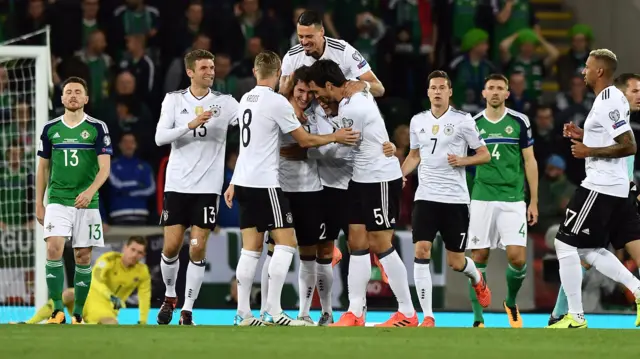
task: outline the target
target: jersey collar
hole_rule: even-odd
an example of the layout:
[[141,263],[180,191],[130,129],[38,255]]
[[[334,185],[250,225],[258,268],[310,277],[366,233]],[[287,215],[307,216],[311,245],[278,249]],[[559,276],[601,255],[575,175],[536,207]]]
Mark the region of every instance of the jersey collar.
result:
[[76,128],[77,127],[83,123],[84,123],[87,118],[87,114],[85,113],[81,121],[80,121],[76,124],[73,126],[71,126],[65,122],[64,115],[62,116],[61,120],[62,124],[66,126],[67,128],[72,129]]
[[264,89],[268,90],[272,92],[274,92],[274,91],[271,87],[262,85],[256,85],[255,89],[260,89],[264,90]]
[[205,98],[211,93],[211,89],[208,89],[208,91],[204,96],[200,97],[195,96],[191,90],[191,87],[189,87],[188,90],[189,94],[195,99],[199,101],[200,101]]
[[436,117],[434,114],[431,110],[431,108],[429,111],[434,119],[438,120],[442,118],[446,115],[448,114],[451,109],[451,106],[449,106],[445,112],[439,117]]
[[486,110],[483,110],[481,114],[486,120],[493,124],[496,124],[500,122],[505,118],[508,113],[508,109],[506,106],[503,114],[499,119],[495,121],[488,119],[488,117],[486,115]]

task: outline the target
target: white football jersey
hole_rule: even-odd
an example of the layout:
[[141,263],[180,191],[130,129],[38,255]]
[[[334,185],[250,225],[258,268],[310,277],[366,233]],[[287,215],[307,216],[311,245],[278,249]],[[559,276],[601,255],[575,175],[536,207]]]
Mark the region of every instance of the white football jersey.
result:
[[352,180],[359,183],[372,183],[393,181],[403,176],[398,158],[394,156],[390,157],[385,157],[382,147],[383,143],[389,141],[388,135],[383,118],[371,94],[367,92],[359,92],[348,98],[344,98],[339,105],[338,117],[343,127],[349,127],[361,133],[361,138],[359,142],[353,149],[353,173]]
[[238,110],[238,115],[240,130],[240,149],[231,183],[239,186],[255,188],[273,188],[280,187],[279,178],[279,166],[280,132],[287,134],[301,126],[291,105],[285,97],[274,92],[271,88],[263,86],[257,86],[242,97]]
[[419,184],[415,196],[415,200],[424,200],[445,203],[452,203],[469,204],[470,200],[464,167],[452,167],[448,162],[448,155],[466,156],[468,148],[475,149],[485,145],[473,119],[470,114],[450,108],[439,118],[434,117],[431,111],[425,111],[414,116],[410,123],[410,149],[419,149],[421,161],[418,170]]
[[[315,159],[297,160],[290,160],[281,156],[280,160],[279,175],[280,186],[284,192],[313,192],[322,190],[322,186],[318,169],[318,164]],[[315,124],[313,106],[311,106],[304,112],[307,116],[307,123],[302,124],[303,129],[312,134],[317,134],[317,128]],[[282,134],[281,147],[289,146],[298,143],[291,134]]]
[[[370,66],[360,53],[347,42],[329,37],[325,37],[325,46],[323,54],[319,59],[324,59],[331,60],[338,64],[343,73],[347,79],[355,79],[371,70]],[[282,61],[282,76],[291,76],[295,70],[305,65],[310,66],[317,61],[314,57],[306,55],[302,45],[299,44],[291,48],[284,57]]]
[[[353,153],[351,147],[337,143],[333,143],[315,148],[308,148],[307,153],[308,157],[314,159],[318,159],[318,168],[322,185],[328,187],[346,190],[353,175]],[[312,129],[315,127],[319,135],[325,135],[333,133],[337,129],[341,128],[342,124],[338,117],[328,117],[320,105],[316,105],[314,109],[314,116],[308,117],[311,125]]]
[[[613,85],[605,89],[598,95],[584,124],[584,132],[583,143],[588,147],[607,147],[616,144],[614,138],[630,130],[630,106],[624,94]],[[585,161],[586,177],[582,182],[582,187],[601,193],[617,197],[628,197],[630,183],[626,158],[603,158],[587,157]]]
[[[158,145],[172,144],[166,172],[165,192],[192,193],[209,193],[221,194],[224,174],[226,141],[228,125],[237,125],[237,116],[238,102],[231,96],[212,91],[200,98],[194,96],[189,89],[167,93],[162,103],[160,119],[157,125],[155,138]],[[204,111],[212,111],[213,115],[208,122],[204,125],[192,130],[188,128],[188,124]]]

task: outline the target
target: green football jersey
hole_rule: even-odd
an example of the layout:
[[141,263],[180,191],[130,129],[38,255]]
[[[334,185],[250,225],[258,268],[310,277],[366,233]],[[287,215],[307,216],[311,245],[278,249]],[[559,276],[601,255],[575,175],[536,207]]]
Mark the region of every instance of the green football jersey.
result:
[[[50,159],[50,172],[48,202],[73,207],[77,196],[91,185],[99,170],[98,155],[112,155],[111,141],[106,123],[85,115],[85,119],[73,127],[69,127],[63,120],[62,116],[46,123],[41,136],[38,155],[43,158]],[[97,191],[88,208],[99,208],[99,197]]]
[[525,195],[524,189],[525,177],[523,159],[521,151],[533,145],[532,131],[528,117],[523,114],[507,108],[503,118],[494,123],[488,120],[484,115],[484,111],[474,117],[480,134],[484,140],[491,155],[491,162],[476,167],[476,171],[472,196],[472,200],[514,202],[524,201]]

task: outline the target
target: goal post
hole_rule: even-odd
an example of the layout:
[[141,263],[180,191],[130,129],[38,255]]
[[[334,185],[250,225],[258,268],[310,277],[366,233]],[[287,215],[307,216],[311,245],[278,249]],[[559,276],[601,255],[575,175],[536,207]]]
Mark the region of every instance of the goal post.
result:
[[[38,160],[37,155],[39,136],[45,124],[49,119],[49,100],[51,72],[50,46],[0,45],[0,67],[3,72],[0,79],[0,96],[7,98],[0,106],[3,111],[0,120],[0,140],[4,140],[0,146],[2,170],[6,173],[12,173],[11,164],[7,158],[10,146],[17,146],[23,158],[18,166],[30,174],[29,180],[14,180],[13,184],[8,184],[7,177],[0,177],[0,194],[5,198],[0,198],[1,222],[7,218],[24,218],[19,216],[6,214],[14,208],[29,209],[35,211],[35,177]],[[33,306],[37,308],[45,304],[48,298],[45,269],[46,255],[46,245],[43,239],[43,228],[35,219],[35,213],[26,213],[34,221],[12,220],[16,223],[2,223],[0,245],[0,306],[0,323],[27,320],[33,313]],[[11,132],[20,127],[23,116],[27,118],[28,125],[22,125],[27,134]],[[16,206],[9,207],[10,202]],[[2,314],[3,309],[8,311]]]

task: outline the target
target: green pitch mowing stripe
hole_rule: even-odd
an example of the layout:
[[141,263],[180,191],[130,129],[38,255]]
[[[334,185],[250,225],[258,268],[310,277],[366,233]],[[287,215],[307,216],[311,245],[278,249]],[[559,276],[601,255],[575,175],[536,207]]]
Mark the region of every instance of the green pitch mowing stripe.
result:
[[251,328],[221,327],[160,327],[126,326],[114,327],[104,326],[2,325],[0,329],[0,358],[41,358],[50,359],[79,357],[92,359],[199,358],[249,358],[253,359],[300,358],[306,359],[343,357],[351,359],[394,358],[415,358],[419,355],[432,358],[509,358],[530,359],[573,358],[636,357],[640,350],[640,342],[633,339],[635,333],[625,330],[480,329],[438,328],[336,328],[316,327],[294,328],[255,327]]

